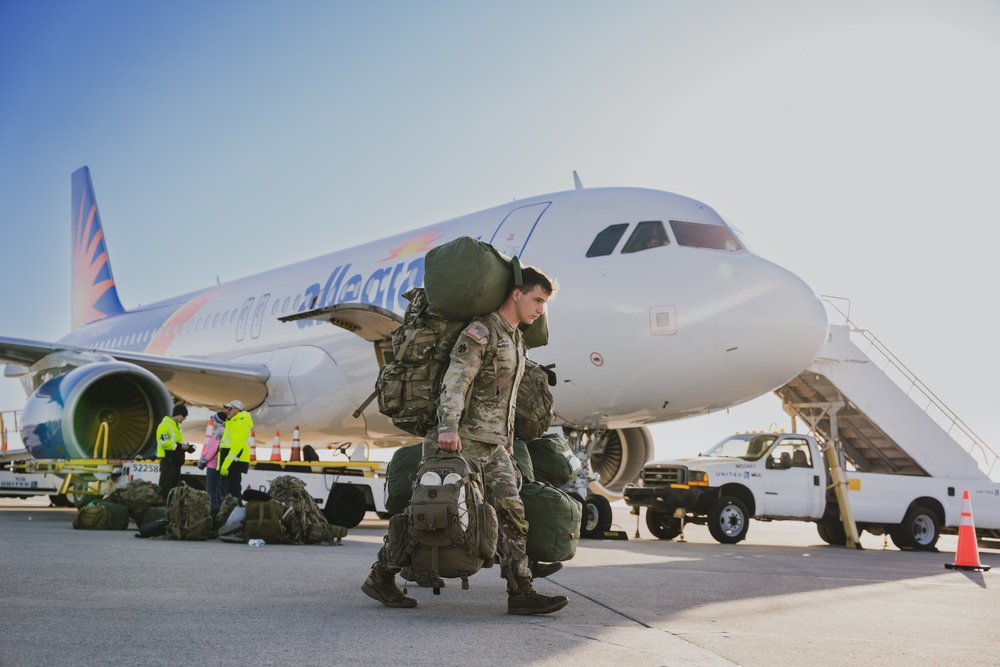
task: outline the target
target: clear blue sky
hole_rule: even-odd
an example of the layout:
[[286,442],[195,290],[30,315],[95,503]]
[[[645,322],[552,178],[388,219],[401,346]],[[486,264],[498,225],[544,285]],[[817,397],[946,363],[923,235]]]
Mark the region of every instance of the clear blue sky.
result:
[[[109,2],[0,0],[0,192],[3,208],[0,266],[0,333],[50,341],[69,329],[70,173],[90,165],[121,299],[130,307],[401,231],[527,196],[571,188],[574,168],[587,186],[640,186],[678,192],[707,202],[745,232],[755,251],[797,272],[816,292],[850,298],[853,320],[876,334],[995,449],[1000,448],[995,340],[997,217],[995,196],[1000,178],[1000,4],[994,2],[502,2]],[[655,427],[660,453],[698,451],[731,431],[788,424],[775,399],[768,396],[724,414]],[[0,408],[20,407],[22,396],[16,382],[0,379]]]

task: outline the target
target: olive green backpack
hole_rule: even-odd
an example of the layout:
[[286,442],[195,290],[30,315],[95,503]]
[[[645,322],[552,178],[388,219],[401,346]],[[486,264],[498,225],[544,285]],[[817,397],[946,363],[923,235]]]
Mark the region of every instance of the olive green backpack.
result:
[[207,492],[195,489],[182,482],[168,492],[167,503],[167,527],[166,536],[171,539],[194,541],[201,541],[215,538],[214,523],[211,515],[210,500]]

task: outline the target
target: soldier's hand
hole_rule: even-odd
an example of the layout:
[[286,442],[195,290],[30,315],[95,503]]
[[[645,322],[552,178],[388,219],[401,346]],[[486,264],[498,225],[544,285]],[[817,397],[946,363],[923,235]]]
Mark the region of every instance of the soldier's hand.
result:
[[458,433],[454,432],[441,432],[438,437],[438,448],[447,452],[461,452],[461,442]]

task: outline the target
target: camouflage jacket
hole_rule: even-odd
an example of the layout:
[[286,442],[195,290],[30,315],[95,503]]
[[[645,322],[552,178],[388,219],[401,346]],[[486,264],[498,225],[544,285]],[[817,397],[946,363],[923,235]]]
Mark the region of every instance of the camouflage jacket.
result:
[[443,378],[438,412],[439,432],[457,432],[461,438],[469,438],[480,442],[505,446],[512,445],[517,391],[525,368],[525,349],[520,331],[505,321],[496,311],[486,316],[473,319],[459,336],[451,352],[449,366]]

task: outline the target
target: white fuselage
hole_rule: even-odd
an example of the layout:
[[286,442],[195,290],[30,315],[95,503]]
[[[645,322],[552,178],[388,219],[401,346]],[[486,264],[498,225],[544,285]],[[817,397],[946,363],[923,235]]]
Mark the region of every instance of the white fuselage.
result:
[[[423,255],[432,247],[464,235],[476,237],[556,278],[561,288],[548,307],[550,344],[530,351],[531,358],[544,365],[554,364],[559,383],[553,389],[556,414],[565,424],[621,428],[684,417],[739,404],[778,387],[808,366],[826,338],[827,321],[823,307],[807,285],[792,273],[735,245],[720,249],[680,243],[670,221],[713,226],[736,238],[724,221],[708,206],[684,197],[658,191],[622,188],[577,190],[523,200],[270,271],[102,319],[73,331],[61,343],[109,352],[121,351],[267,366],[269,373],[264,401],[252,410],[259,428],[301,428],[303,438],[317,443],[363,438],[380,445],[413,439],[398,430],[372,404],[358,420],[350,414],[371,393],[378,369],[373,344],[344,329],[318,321],[282,322],[277,318],[339,302],[371,304],[401,314],[407,305],[401,294],[423,282]],[[630,253],[622,252],[638,222],[662,221],[670,243]],[[629,225],[609,253],[587,257],[596,236],[611,225]]]

